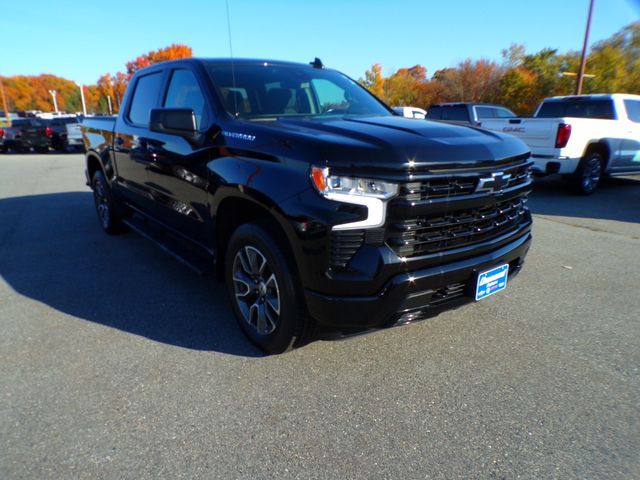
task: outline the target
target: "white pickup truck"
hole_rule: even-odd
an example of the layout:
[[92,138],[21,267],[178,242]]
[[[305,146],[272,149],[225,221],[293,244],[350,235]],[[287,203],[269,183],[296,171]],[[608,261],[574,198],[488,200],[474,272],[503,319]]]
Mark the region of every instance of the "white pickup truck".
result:
[[587,195],[593,193],[604,175],[617,175],[640,174],[640,96],[623,94],[598,94],[547,98],[540,105],[532,118],[483,119],[481,128],[512,134],[520,138],[530,147],[535,164],[533,168],[536,174],[562,174],[572,185],[577,193]]

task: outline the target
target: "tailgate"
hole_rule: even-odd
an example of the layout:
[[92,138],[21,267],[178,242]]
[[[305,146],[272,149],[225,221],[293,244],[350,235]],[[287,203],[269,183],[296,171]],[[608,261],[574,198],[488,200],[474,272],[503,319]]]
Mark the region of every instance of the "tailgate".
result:
[[18,133],[20,139],[24,142],[25,141],[29,142],[34,141],[41,140],[46,137],[45,131],[45,127],[35,126],[21,126]]
[[514,119],[491,119],[483,120],[481,126],[488,129],[514,135],[524,141],[529,147],[546,148],[554,147],[558,125],[561,121],[556,119],[520,118]]
[[81,139],[82,137],[81,125],[78,123],[75,123],[71,124],[67,124],[66,126],[67,134],[67,138],[72,138]]

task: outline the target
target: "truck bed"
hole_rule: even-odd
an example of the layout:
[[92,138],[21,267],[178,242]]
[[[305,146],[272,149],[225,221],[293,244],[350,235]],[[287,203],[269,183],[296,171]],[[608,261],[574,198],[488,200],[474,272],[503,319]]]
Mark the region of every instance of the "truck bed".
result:
[[94,117],[86,117],[81,124],[86,150],[93,149],[99,152],[109,148],[113,145],[115,126],[117,117],[113,116],[98,116]]

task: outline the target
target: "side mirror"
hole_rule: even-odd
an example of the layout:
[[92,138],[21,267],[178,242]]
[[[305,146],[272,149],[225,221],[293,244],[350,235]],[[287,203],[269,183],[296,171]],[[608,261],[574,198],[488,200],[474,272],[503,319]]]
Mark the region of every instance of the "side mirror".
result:
[[194,137],[197,132],[195,115],[192,109],[172,108],[162,108],[160,109],[152,109],[150,115],[150,130],[155,132],[172,134],[187,137]]

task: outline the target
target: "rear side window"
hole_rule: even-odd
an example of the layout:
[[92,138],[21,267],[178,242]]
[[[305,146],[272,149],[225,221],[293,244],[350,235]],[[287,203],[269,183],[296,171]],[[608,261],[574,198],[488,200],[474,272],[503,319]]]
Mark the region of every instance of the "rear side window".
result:
[[442,107],[442,113],[441,118],[442,120],[459,121],[469,121],[469,116],[468,111],[466,106],[462,105],[454,105],[450,106]]
[[157,72],[138,78],[132,100],[128,115],[129,120],[136,125],[145,126],[149,125],[150,112],[152,108],[156,107],[162,80],[162,76],[161,72]]
[[536,116],[539,118],[556,118],[563,117],[586,118],[609,119],[615,119],[612,101],[610,99],[596,100],[578,100],[556,101],[544,102]]
[[625,109],[626,109],[629,120],[634,121],[632,122],[640,123],[640,100],[624,100]]
[[498,118],[512,118],[516,116],[513,112],[505,108],[494,108],[495,116]]
[[181,69],[173,72],[164,104],[168,108],[187,108],[193,110],[196,118],[196,126],[198,130],[203,123],[203,117],[205,114],[205,99],[195,76],[192,71]]
[[494,118],[494,109],[490,107],[475,107],[476,112],[478,119]]
[[564,113],[565,111],[563,102],[544,102],[538,111],[535,116],[541,118],[554,118],[565,117]]
[[427,115],[426,114],[427,119],[431,119],[438,120],[441,118],[442,107],[440,106],[432,106],[428,108]]

